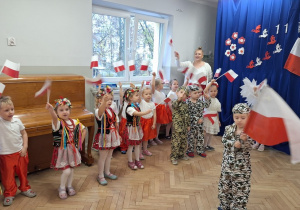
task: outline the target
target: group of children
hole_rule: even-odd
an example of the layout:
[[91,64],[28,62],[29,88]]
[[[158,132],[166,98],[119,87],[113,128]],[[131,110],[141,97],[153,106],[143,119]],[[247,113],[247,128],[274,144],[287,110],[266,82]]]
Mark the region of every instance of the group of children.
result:
[[[120,95],[122,106],[119,113],[113,101],[113,90],[109,87],[99,89],[95,98],[95,113],[98,129],[94,139],[93,148],[99,151],[98,168],[98,175],[96,179],[101,185],[107,185],[106,177],[113,180],[119,178],[110,172],[110,166],[113,150],[121,145],[123,155],[127,149],[128,167],[133,170],[143,169],[144,165],[141,160],[145,159],[144,155],[151,157],[152,153],[148,150],[148,140],[152,146],[163,142],[158,138],[161,124],[166,124],[166,138],[171,140],[171,152],[170,157],[172,164],[177,165],[180,159],[186,160],[194,156],[195,148],[198,155],[202,157],[206,157],[205,151],[214,149],[210,144],[212,135],[219,133],[220,122],[218,113],[221,109],[221,105],[217,98],[218,85],[213,79],[204,90],[197,84],[178,86],[178,80],[172,80],[170,84],[171,90],[167,96],[173,101],[165,103],[166,96],[162,91],[164,83],[153,74],[151,86],[144,86],[142,82],[141,89],[133,85],[124,91],[120,83]],[[0,131],[6,135],[0,135],[0,157],[2,182],[4,187],[4,205],[11,205],[17,190],[14,173],[18,173],[20,180],[20,189],[25,196],[32,197],[37,196],[31,189],[26,178],[28,159],[27,152],[28,140],[24,126],[18,118],[13,117],[14,113],[13,103],[9,97],[0,97]],[[52,119],[53,141],[54,150],[50,167],[62,171],[58,195],[62,200],[77,193],[72,185],[74,170],[81,162],[80,150],[86,135],[86,129],[78,120],[70,119],[71,103],[67,98],[56,99],[54,108],[49,102],[45,105]],[[242,133],[244,124],[239,122],[236,116],[238,114],[244,115],[238,117],[245,121],[245,116],[247,108],[239,106],[238,108],[234,107],[233,112],[236,125],[227,126],[222,141],[225,147],[219,188],[220,208],[225,209],[231,209],[232,203],[228,204],[228,200],[232,201],[239,195],[238,204],[244,204],[248,198],[245,194],[249,193],[250,185],[242,189],[243,194],[242,198],[240,193],[236,194],[229,185],[232,185],[232,176],[238,175],[237,184],[234,188],[236,192],[240,186],[241,175],[238,169],[247,170],[247,174],[242,174],[243,182],[251,176],[250,162],[243,161],[249,159],[248,150],[249,146],[246,135]],[[231,155],[239,157],[239,161],[230,159]],[[233,170],[237,170],[236,174],[232,174]],[[132,156],[133,150],[135,155],[134,160]],[[169,133],[172,129],[172,137]],[[12,137],[12,141],[6,141]],[[9,156],[13,156],[11,161]]]

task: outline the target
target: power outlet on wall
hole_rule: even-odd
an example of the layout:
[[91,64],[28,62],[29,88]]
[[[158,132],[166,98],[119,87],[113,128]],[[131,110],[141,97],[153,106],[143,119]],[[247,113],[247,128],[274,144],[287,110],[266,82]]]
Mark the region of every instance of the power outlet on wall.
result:
[[7,45],[10,46],[16,46],[16,39],[13,37],[8,37],[7,40]]

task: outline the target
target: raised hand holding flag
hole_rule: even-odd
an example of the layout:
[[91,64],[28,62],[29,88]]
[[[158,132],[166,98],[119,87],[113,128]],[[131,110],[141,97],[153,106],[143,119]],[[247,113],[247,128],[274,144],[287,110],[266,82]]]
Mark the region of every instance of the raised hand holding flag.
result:
[[35,97],[38,97],[44,95],[47,91],[47,102],[49,103],[50,94],[50,90],[52,82],[51,80],[46,80],[44,84],[40,90],[39,91],[35,93]]

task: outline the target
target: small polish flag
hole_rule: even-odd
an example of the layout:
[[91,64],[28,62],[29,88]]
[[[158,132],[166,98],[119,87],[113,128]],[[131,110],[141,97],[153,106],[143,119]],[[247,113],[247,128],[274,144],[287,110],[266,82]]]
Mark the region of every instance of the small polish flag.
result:
[[167,103],[171,101],[171,98],[167,97],[168,98],[164,99],[164,102]]
[[199,84],[200,84],[206,81],[207,79],[206,75],[204,75],[206,74],[202,72],[198,74],[197,73],[196,77]]
[[121,61],[114,62],[113,65],[116,72],[120,72],[125,70],[125,68],[123,60],[119,60]]
[[3,93],[5,88],[5,85],[2,83],[0,83],[0,97]]
[[162,80],[164,80],[164,75],[163,70],[160,69],[159,72],[158,72],[161,79]]
[[98,55],[93,55],[95,56],[92,56],[91,60],[90,69],[92,69],[94,67],[98,67]]
[[2,69],[1,72],[4,73],[9,76],[14,78],[18,78],[19,76],[19,74],[20,64],[12,62],[8,60],[6,60]]
[[44,95],[47,91],[48,90],[50,89],[52,81],[50,80],[46,80],[43,86],[39,91],[35,93],[35,97],[38,97]]
[[99,85],[103,83],[103,80],[99,77],[95,78],[92,79],[86,78],[86,83],[94,85]]
[[128,61],[129,71],[135,71],[136,70],[135,67],[135,60],[130,60]]
[[300,63],[300,38],[297,38],[297,39],[289,55],[284,67],[286,69],[292,73],[296,74],[296,75],[300,76],[300,67],[299,69]]
[[141,63],[141,65],[140,70],[145,71],[147,71],[148,70],[149,60],[143,60]]
[[221,68],[220,68],[216,69],[216,71],[214,77],[219,77],[221,70]]
[[236,79],[237,76],[238,78],[238,74],[237,74],[232,70],[231,69],[224,74],[229,81],[232,82]]
[[172,37],[169,42],[169,45],[172,46],[173,46],[173,42]]
[[188,70],[190,68],[186,67],[181,73],[185,74]]

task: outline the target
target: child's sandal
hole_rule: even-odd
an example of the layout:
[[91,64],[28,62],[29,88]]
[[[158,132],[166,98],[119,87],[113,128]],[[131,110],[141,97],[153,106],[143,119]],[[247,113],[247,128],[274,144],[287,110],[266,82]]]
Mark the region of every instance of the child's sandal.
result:
[[66,190],[69,196],[74,196],[76,193],[75,189],[72,187],[67,187]]
[[128,167],[133,170],[136,170],[137,168],[136,164],[133,162],[128,162]]
[[66,189],[61,189],[59,186],[58,192],[59,190],[59,195],[60,199],[67,199],[68,196],[67,195]]
[[137,161],[136,159],[135,164],[139,169],[144,169],[144,165],[140,162],[142,161]]

